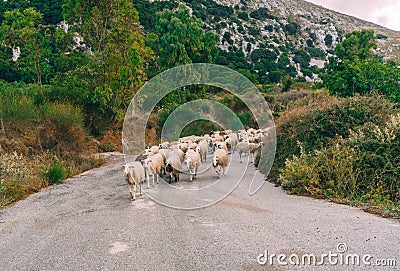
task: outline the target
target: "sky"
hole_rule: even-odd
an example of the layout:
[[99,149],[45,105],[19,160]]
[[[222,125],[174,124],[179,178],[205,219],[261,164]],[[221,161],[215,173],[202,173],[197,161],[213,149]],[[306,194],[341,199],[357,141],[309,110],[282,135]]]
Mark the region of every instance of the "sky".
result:
[[327,8],[335,10],[339,12],[363,19],[367,21],[373,22],[386,27],[390,29],[400,31],[400,0],[377,0],[373,1],[363,0],[306,0],[316,4],[321,5]]

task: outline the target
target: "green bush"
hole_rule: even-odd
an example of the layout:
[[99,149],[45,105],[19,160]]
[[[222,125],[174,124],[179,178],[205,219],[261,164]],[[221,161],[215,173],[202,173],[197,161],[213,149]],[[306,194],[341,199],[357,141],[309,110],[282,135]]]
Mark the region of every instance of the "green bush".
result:
[[305,195],[316,197],[342,198],[355,199],[356,175],[353,166],[356,159],[354,150],[347,147],[342,147],[338,145],[333,146],[309,153],[305,153],[300,144],[300,155],[286,160],[284,168],[280,171],[279,180],[283,188],[294,194]]
[[0,83],[0,115],[5,122],[11,122],[15,127],[13,128],[22,128],[28,124],[36,120],[38,116],[34,99],[34,95],[31,88],[29,88],[24,84],[4,83]]
[[279,180],[283,188],[295,194],[308,195],[316,197],[324,197],[372,204],[382,206],[395,206],[400,200],[400,159],[399,155],[400,145],[400,113],[391,116],[388,122],[379,124],[367,123],[351,132],[350,136],[346,139],[339,140],[340,144],[306,153],[300,143],[300,155],[295,155],[291,158],[286,159],[284,168],[280,170]]
[[102,153],[103,152],[112,152],[117,150],[117,147],[113,144],[109,142],[104,142],[106,143],[99,144],[98,147],[98,152]]
[[55,162],[49,169],[45,170],[42,170],[41,172],[42,178],[43,176],[50,185],[56,184],[62,184],[67,175],[66,171],[64,168],[64,167],[61,162]]
[[[335,139],[340,138],[348,138],[350,135],[350,129],[354,129],[367,123],[378,124],[385,123],[390,119],[390,115],[395,111],[395,104],[388,101],[383,96],[371,97],[366,97],[358,96],[346,99],[340,99],[330,96],[325,93],[314,93],[299,101],[296,104],[290,111],[284,113],[276,120],[277,130],[277,149],[274,164],[269,176],[272,180],[278,182],[279,170],[284,167],[286,159],[290,158],[294,155],[300,155],[300,151],[297,142],[303,144],[306,153],[329,147],[335,143]],[[261,171],[264,168],[260,166]]]
[[43,149],[54,150],[58,153],[61,154],[68,152],[83,152],[86,148],[86,144],[85,140],[86,134],[83,127],[83,118],[80,110],[74,106],[66,104],[52,103],[46,103],[40,108],[41,114],[41,122],[42,124],[39,129],[39,138]]
[[16,179],[8,180],[0,179],[0,207],[3,207],[22,198],[24,194],[26,189],[25,185],[22,184],[21,181],[15,180]]

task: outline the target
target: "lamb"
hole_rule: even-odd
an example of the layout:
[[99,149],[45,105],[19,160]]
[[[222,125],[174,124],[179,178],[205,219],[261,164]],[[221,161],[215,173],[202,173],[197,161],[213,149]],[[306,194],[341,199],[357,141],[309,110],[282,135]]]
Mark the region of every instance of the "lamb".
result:
[[132,199],[132,200],[136,200],[136,187],[138,184],[139,188],[139,195],[142,196],[142,185],[141,185],[145,178],[145,170],[143,166],[140,162],[136,161],[134,161],[122,166],[124,169],[124,176],[126,181],[127,181]]
[[152,184],[154,187],[154,179],[157,178],[157,184],[159,181],[159,174],[161,170],[164,166],[164,158],[162,154],[161,153],[157,153],[157,154],[150,155],[144,160],[143,164],[146,171],[147,185],[148,189],[150,186],[150,176],[152,176]]
[[174,153],[171,153],[173,154],[169,156],[166,161],[166,172],[169,173],[170,179],[169,183],[171,183],[172,179],[172,177],[173,175],[176,183],[179,179],[179,172],[181,171],[182,167],[181,158],[178,154]]
[[228,156],[227,152],[223,149],[217,149],[214,154],[213,159],[213,166],[219,177],[220,179],[224,174],[225,176],[225,168],[227,167],[228,163]]
[[197,148],[196,151],[200,154],[201,162],[206,161],[206,158],[209,147],[207,140],[204,140],[199,143]]
[[191,182],[194,176],[195,180],[197,177],[197,172],[198,168],[200,165],[201,161],[200,154],[197,152],[192,150],[188,150],[185,156],[185,162],[187,165],[188,170],[190,175],[190,180]]

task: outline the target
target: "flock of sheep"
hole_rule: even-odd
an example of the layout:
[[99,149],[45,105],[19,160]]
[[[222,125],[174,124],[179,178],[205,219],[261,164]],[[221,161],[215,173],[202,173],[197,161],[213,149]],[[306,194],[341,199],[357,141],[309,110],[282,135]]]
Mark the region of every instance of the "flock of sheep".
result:
[[124,171],[124,176],[129,185],[130,193],[133,200],[136,200],[136,187],[139,186],[139,194],[142,195],[142,188],[141,184],[147,179],[147,186],[150,187],[150,181],[154,187],[155,180],[158,184],[159,176],[166,175],[169,179],[170,184],[173,178],[176,183],[179,179],[179,175],[183,170],[183,165],[185,165],[188,173],[190,181],[197,178],[198,167],[207,160],[207,154],[212,154],[212,165],[220,179],[224,175],[229,162],[228,155],[236,151],[239,155],[240,163],[242,162],[242,154],[251,155],[254,162],[254,155],[259,150],[262,144],[266,131],[251,128],[247,130],[240,130],[236,132],[229,130],[217,131],[201,136],[189,136],[180,138],[179,141],[169,142],[164,142],[156,146],[151,146],[146,149],[144,154],[138,156],[135,161],[123,165]]

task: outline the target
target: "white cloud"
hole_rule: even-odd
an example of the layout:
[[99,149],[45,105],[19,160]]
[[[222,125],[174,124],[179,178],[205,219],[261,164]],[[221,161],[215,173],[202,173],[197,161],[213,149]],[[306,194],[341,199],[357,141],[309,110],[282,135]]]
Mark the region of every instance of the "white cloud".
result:
[[394,3],[391,3],[385,6],[378,8],[372,12],[371,17],[375,21],[379,24],[383,25],[389,28],[400,31],[400,1],[391,1]]
[[400,0],[381,0],[377,1],[355,0],[307,0],[307,1],[350,15],[369,21],[376,23],[394,30],[400,31]]

